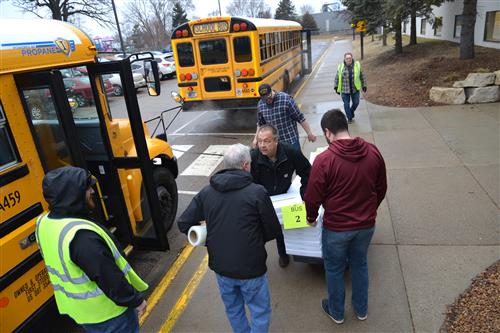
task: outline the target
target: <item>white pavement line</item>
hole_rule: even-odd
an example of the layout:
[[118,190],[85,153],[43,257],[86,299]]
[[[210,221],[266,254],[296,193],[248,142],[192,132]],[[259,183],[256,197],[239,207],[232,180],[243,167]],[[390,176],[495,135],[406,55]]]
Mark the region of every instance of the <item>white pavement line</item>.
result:
[[186,191],[180,190],[179,189],[178,194],[189,195],[193,195],[193,196],[198,194],[200,192],[196,191]]
[[208,112],[206,111],[203,112],[199,115],[194,118],[188,122],[172,133],[173,134],[175,134],[182,130],[189,125],[198,119],[202,116]]
[[194,146],[195,145],[173,145],[171,146],[175,157],[178,159],[186,152]]
[[192,133],[185,133],[173,134],[169,134],[169,136],[255,136],[255,133],[201,133],[196,132]]
[[190,164],[181,174],[181,176],[210,176],[212,173],[223,160],[223,155],[225,151],[229,145],[210,145],[207,149]]

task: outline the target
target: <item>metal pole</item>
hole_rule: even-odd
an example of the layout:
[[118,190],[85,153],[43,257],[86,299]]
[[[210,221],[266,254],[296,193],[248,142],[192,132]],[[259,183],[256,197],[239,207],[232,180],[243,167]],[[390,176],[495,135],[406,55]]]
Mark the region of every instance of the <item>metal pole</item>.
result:
[[120,41],[121,48],[124,56],[125,56],[125,50],[122,36],[119,22],[117,14],[115,5],[114,0],[111,0],[113,10],[117,26],[118,33]]
[[218,0],[219,12],[219,16],[222,16],[221,9],[220,0]]
[[360,32],[360,40],[361,56],[361,60],[363,60],[364,54],[364,46],[363,42],[364,32]]

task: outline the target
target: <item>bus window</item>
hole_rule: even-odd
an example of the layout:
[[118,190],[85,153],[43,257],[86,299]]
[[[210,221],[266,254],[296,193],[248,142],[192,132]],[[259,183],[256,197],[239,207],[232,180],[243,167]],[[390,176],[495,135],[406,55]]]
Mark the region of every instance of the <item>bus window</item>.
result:
[[37,141],[39,145],[41,158],[44,159],[48,170],[52,170],[59,167],[73,164],[64,136],[61,125],[56,113],[56,107],[53,100],[50,88],[41,86],[34,89],[23,89],[22,92],[31,117],[30,119],[34,128]]
[[189,67],[194,66],[194,59],[193,48],[191,43],[179,43],[177,46],[177,52],[179,64],[180,67]]
[[6,121],[1,104],[0,105],[0,171],[5,169],[17,163],[18,161],[11,138],[8,131]]
[[217,40],[201,41],[199,44],[201,60],[202,64],[205,65],[223,64],[228,62],[226,40],[224,39],[215,39]]
[[233,45],[235,61],[238,62],[248,62],[252,60],[251,46],[250,39],[250,38],[246,36],[244,37],[233,38]]

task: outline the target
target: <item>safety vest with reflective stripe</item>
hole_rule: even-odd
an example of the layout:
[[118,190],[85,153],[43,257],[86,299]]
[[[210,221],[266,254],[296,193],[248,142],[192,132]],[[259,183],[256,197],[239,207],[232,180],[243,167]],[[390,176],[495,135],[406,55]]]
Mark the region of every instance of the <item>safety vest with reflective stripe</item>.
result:
[[[353,73],[354,79],[354,85],[357,91],[361,90],[362,86],[360,75],[360,65],[359,61],[355,61],[354,64],[354,75]],[[343,81],[342,78],[345,65],[343,61],[342,63],[338,65],[338,81],[337,92],[340,93],[342,92],[342,85]]]
[[45,213],[38,218],[36,226],[36,238],[47,269],[48,275],[52,284],[57,305],[60,313],[67,314],[80,324],[86,324],[99,323],[118,316],[128,308],[116,304],[104,294],[95,282],[90,280],[86,274],[70,259],[70,244],[77,231],[84,229],[94,231],[103,238],[114,256],[116,265],[123,273],[128,282],[138,291],[145,291],[149,287],[135,272],[126,260],[120,253],[113,241],[105,231],[96,224],[88,220],[75,218],[53,219],[49,218]]

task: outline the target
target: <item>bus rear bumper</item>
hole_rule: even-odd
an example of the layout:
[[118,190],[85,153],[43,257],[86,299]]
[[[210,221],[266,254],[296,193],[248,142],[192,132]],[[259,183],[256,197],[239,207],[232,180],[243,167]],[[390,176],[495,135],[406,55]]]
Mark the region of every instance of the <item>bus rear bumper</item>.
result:
[[246,98],[244,99],[226,99],[220,100],[198,101],[185,101],[183,104],[183,111],[206,111],[229,110],[257,110],[257,104],[260,98]]

